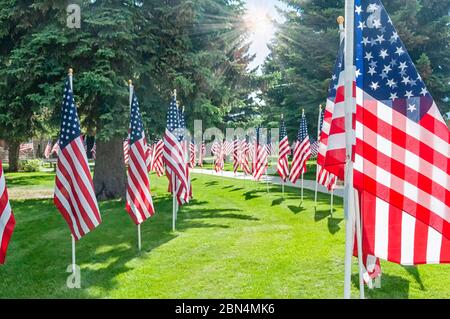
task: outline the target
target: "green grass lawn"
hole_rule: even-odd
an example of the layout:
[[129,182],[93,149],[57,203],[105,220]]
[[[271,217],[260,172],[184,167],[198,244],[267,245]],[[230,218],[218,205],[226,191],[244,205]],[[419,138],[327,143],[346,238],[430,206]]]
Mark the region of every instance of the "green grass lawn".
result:
[[[123,201],[110,201],[99,203],[104,222],[77,244],[77,261],[81,268],[81,289],[66,288],[67,268],[71,261],[71,243],[68,228],[50,199],[29,199],[16,190],[27,187],[39,189],[45,197],[52,191],[54,175],[50,173],[7,174],[7,181],[11,194],[16,198],[11,202],[17,222],[5,265],[0,267],[0,297],[75,298],[341,298],[343,294],[344,228],[342,202],[339,198],[332,218],[329,214],[329,196],[319,195],[320,204],[316,213],[311,200],[313,193],[306,191],[307,200],[301,208],[298,189],[286,188],[286,200],[281,199],[278,186],[273,186],[269,195],[264,184],[202,175],[192,175],[195,201],[180,210],[176,233],[171,232],[172,213],[172,198],[166,193],[167,179],[152,177],[152,191],[157,215],[142,225],[142,237],[143,251],[139,253],[136,247],[136,227],[124,210]],[[382,288],[367,292],[368,298],[450,298],[450,265],[405,267],[383,262]],[[357,298],[357,276],[355,259],[352,293]]]

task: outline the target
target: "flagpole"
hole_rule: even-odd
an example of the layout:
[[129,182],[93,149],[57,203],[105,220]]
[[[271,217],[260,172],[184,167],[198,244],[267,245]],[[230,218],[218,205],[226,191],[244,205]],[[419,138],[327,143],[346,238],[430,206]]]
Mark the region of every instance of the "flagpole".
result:
[[364,283],[363,276],[363,265],[362,242],[362,237],[361,222],[360,209],[358,191],[355,190],[354,194],[355,196],[355,209],[356,223],[357,245],[358,256],[359,276],[360,299],[365,299]]
[[333,209],[334,195],[334,188],[332,188],[331,191],[330,207],[330,214],[331,218],[333,217],[334,207]]
[[[133,95],[134,89],[133,84],[131,79],[128,80],[129,90],[129,102],[130,110],[131,110]],[[137,225],[138,244],[138,248],[140,252],[141,249],[141,229],[140,225],[141,224]],[[130,143],[129,146],[130,148]]]
[[[314,198],[315,203],[315,207],[317,207],[317,203],[318,187],[319,168],[318,161],[318,156],[319,154],[317,154],[316,163],[316,176],[315,195],[315,200]],[[320,126],[321,122],[322,109],[322,105],[320,103],[319,108],[318,127],[317,141],[319,142],[320,138],[321,128]],[[319,147],[318,153],[319,153],[320,149]]]
[[72,273],[75,274],[76,270],[76,245],[75,238],[72,234],[71,236],[72,242]]
[[[75,274],[76,270],[76,243],[75,238],[72,233],[71,237],[72,247],[72,273]],[[70,87],[73,93],[73,68],[69,68],[68,72]]]
[[303,203],[304,193],[304,174],[302,171],[301,178],[301,203]]
[[[354,11],[354,0],[345,0],[345,68],[344,72],[345,94],[345,100],[344,104],[345,110],[345,128],[346,150],[345,180],[344,197],[344,206],[346,225],[346,237],[344,281],[344,299],[351,299],[351,282],[353,246],[354,226],[354,211],[355,207],[354,200],[353,173],[352,150],[352,146],[354,142],[354,138],[352,121],[353,117],[353,110],[355,106],[353,98],[353,92],[354,64],[353,60],[354,56]],[[342,21],[341,16],[338,20]]]

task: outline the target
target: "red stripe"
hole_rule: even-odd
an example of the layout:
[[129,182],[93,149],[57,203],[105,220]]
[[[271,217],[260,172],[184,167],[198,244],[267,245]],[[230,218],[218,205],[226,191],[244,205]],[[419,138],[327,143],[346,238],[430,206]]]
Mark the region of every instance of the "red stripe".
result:
[[414,237],[414,264],[418,265],[416,264],[426,263],[427,250],[428,236],[428,232],[429,226],[416,219]]
[[402,221],[402,211],[390,205],[389,208],[389,231],[388,236],[389,240],[388,245],[388,260],[397,263],[401,263],[401,243]]

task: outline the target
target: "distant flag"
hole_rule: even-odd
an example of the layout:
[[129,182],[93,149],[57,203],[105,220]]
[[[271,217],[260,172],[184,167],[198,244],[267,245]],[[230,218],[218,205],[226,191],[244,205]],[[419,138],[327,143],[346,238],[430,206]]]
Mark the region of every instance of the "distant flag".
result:
[[319,149],[319,141],[315,141],[312,137],[311,139],[311,158],[317,158],[318,153]]
[[268,155],[271,156],[274,152],[273,145],[271,137],[271,133],[269,129],[267,132],[267,143],[265,144],[265,148]]
[[217,173],[222,171],[224,168],[225,150],[224,143],[220,141],[216,140],[213,144],[212,148],[211,150],[214,155],[214,168]]
[[237,138],[235,138],[233,142],[233,167],[234,173],[237,173],[240,163],[239,155],[240,151],[239,146],[240,148],[240,144]]
[[0,162],[0,264],[4,264],[6,256],[7,249],[15,226],[15,219],[12,210],[10,206],[6,184],[1,159]]
[[241,170],[243,170],[246,175],[251,175],[252,173],[249,156],[250,156],[250,146],[248,140],[247,142],[247,138],[241,140],[241,147],[242,151],[241,160]]
[[[336,187],[337,181],[337,176],[332,174],[324,167],[325,161],[325,155],[327,151],[328,143],[328,138],[329,130],[332,118],[332,104],[330,100],[328,100],[327,105],[325,109],[320,108],[319,137],[318,143],[317,166],[317,183],[318,183],[326,187],[330,191]],[[336,63],[341,63],[340,61]]]
[[50,157],[52,148],[51,141],[48,141],[48,142],[45,148],[44,152],[44,156],[46,159],[50,159],[48,158]]
[[153,159],[153,145],[146,143],[146,153],[147,159],[146,157],[147,172],[149,173],[151,171],[151,167]]
[[96,142],[95,140],[92,148],[91,151],[92,158],[95,160],[96,158]]
[[83,146],[86,153],[87,155],[87,146],[86,135],[84,135],[83,137],[82,135],[83,142]]
[[[177,198],[179,204],[183,204],[189,202],[189,193],[184,154],[180,137],[177,133],[180,127],[178,110],[175,95],[174,95],[168,110],[166,128],[163,140],[164,141],[163,156],[167,174],[171,187],[172,192]],[[172,186],[172,176],[176,184]]]
[[135,224],[139,225],[155,214],[152,198],[150,192],[150,182],[148,172],[147,157],[148,159],[147,144],[138,100],[133,87],[130,83],[130,88],[132,97],[131,102],[130,130],[129,139],[129,159],[127,180],[126,209]]
[[224,155],[225,157],[229,155],[233,152],[233,142],[228,140],[225,140],[223,144],[223,149]]
[[164,175],[164,162],[163,155],[164,143],[162,139],[158,139],[160,140],[155,141],[154,146],[153,156],[152,167],[152,171],[156,172],[157,176],[159,177],[163,175]]
[[305,115],[303,110],[296,142],[294,147],[294,151],[291,169],[290,177],[290,181],[295,184],[298,179],[300,178],[301,174],[306,172],[306,164],[311,155],[311,147],[307,129],[307,124]]
[[51,150],[51,154],[55,154],[54,153],[58,154],[60,149],[59,142],[59,138],[56,143],[53,146]]
[[195,168],[196,162],[196,146],[194,142],[194,140],[193,138],[190,142],[189,147],[189,156],[190,154],[189,163],[189,167],[192,168],[190,169]]
[[268,164],[267,160],[268,156],[265,146],[261,140],[261,128],[258,127],[256,130],[256,140],[254,144],[254,155],[255,153],[253,160],[253,176],[257,181],[261,179],[262,175],[263,175],[267,172]]
[[129,161],[129,135],[123,142],[124,161],[125,165],[128,165]]
[[203,167],[204,158],[206,154],[206,148],[205,141],[202,139],[201,145],[199,153],[198,164],[201,167]]
[[101,223],[101,218],[93,186],[92,179],[80,130],[80,126],[71,83],[72,80],[70,75],[65,84],[63,101],[61,109],[61,126],[59,142],[60,148],[58,159],[56,174],[54,196],[54,203],[68,224],[72,234],[76,240],[78,240],[95,228]]
[[33,149],[33,142],[31,141],[29,142],[20,144],[19,151],[21,152],[25,152],[32,151]]
[[287,132],[284,119],[282,115],[281,124],[280,122],[279,153],[277,166],[277,170],[279,175],[283,181],[286,181],[289,176],[289,166],[288,157],[290,153],[290,149]]

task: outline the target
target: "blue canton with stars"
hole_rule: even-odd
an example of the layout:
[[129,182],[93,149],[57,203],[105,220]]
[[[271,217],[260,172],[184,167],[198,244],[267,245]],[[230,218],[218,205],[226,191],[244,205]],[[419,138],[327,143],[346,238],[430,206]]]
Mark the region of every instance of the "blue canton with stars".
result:
[[184,109],[179,110],[179,123],[180,129],[179,127],[179,132],[178,137],[179,135],[179,139],[181,142],[184,138],[184,135],[186,127],[185,120],[185,116]]
[[63,100],[61,110],[61,122],[60,135],[59,142],[61,151],[63,149],[75,139],[81,135],[80,126],[72,88],[71,89],[70,78],[68,78],[65,83],[64,90]]
[[298,131],[297,140],[301,142],[307,138],[305,137],[308,137],[307,123],[305,115],[303,114],[301,119],[300,122],[300,126]]
[[380,0],[355,0],[355,55],[356,77],[357,86],[373,98],[384,103],[412,120],[417,121],[429,110],[433,101],[396,31],[388,14]]
[[166,126],[167,130],[173,134],[176,134],[178,130],[180,127],[178,109],[175,96],[172,99],[171,103],[170,103],[167,115],[167,119]]
[[281,120],[280,128],[280,132],[279,141],[281,142],[287,135],[287,131],[284,119]]
[[142,121],[142,117],[140,113],[139,103],[136,94],[133,92],[131,108],[130,127],[130,132],[129,136],[130,144],[131,145],[136,142],[145,137],[145,135]]
[[340,74],[344,69],[344,51],[345,41],[342,41],[339,49],[337,58],[335,63],[334,70],[330,83],[328,93],[328,99],[329,99],[334,102],[335,100],[336,95],[339,82],[339,78]]

